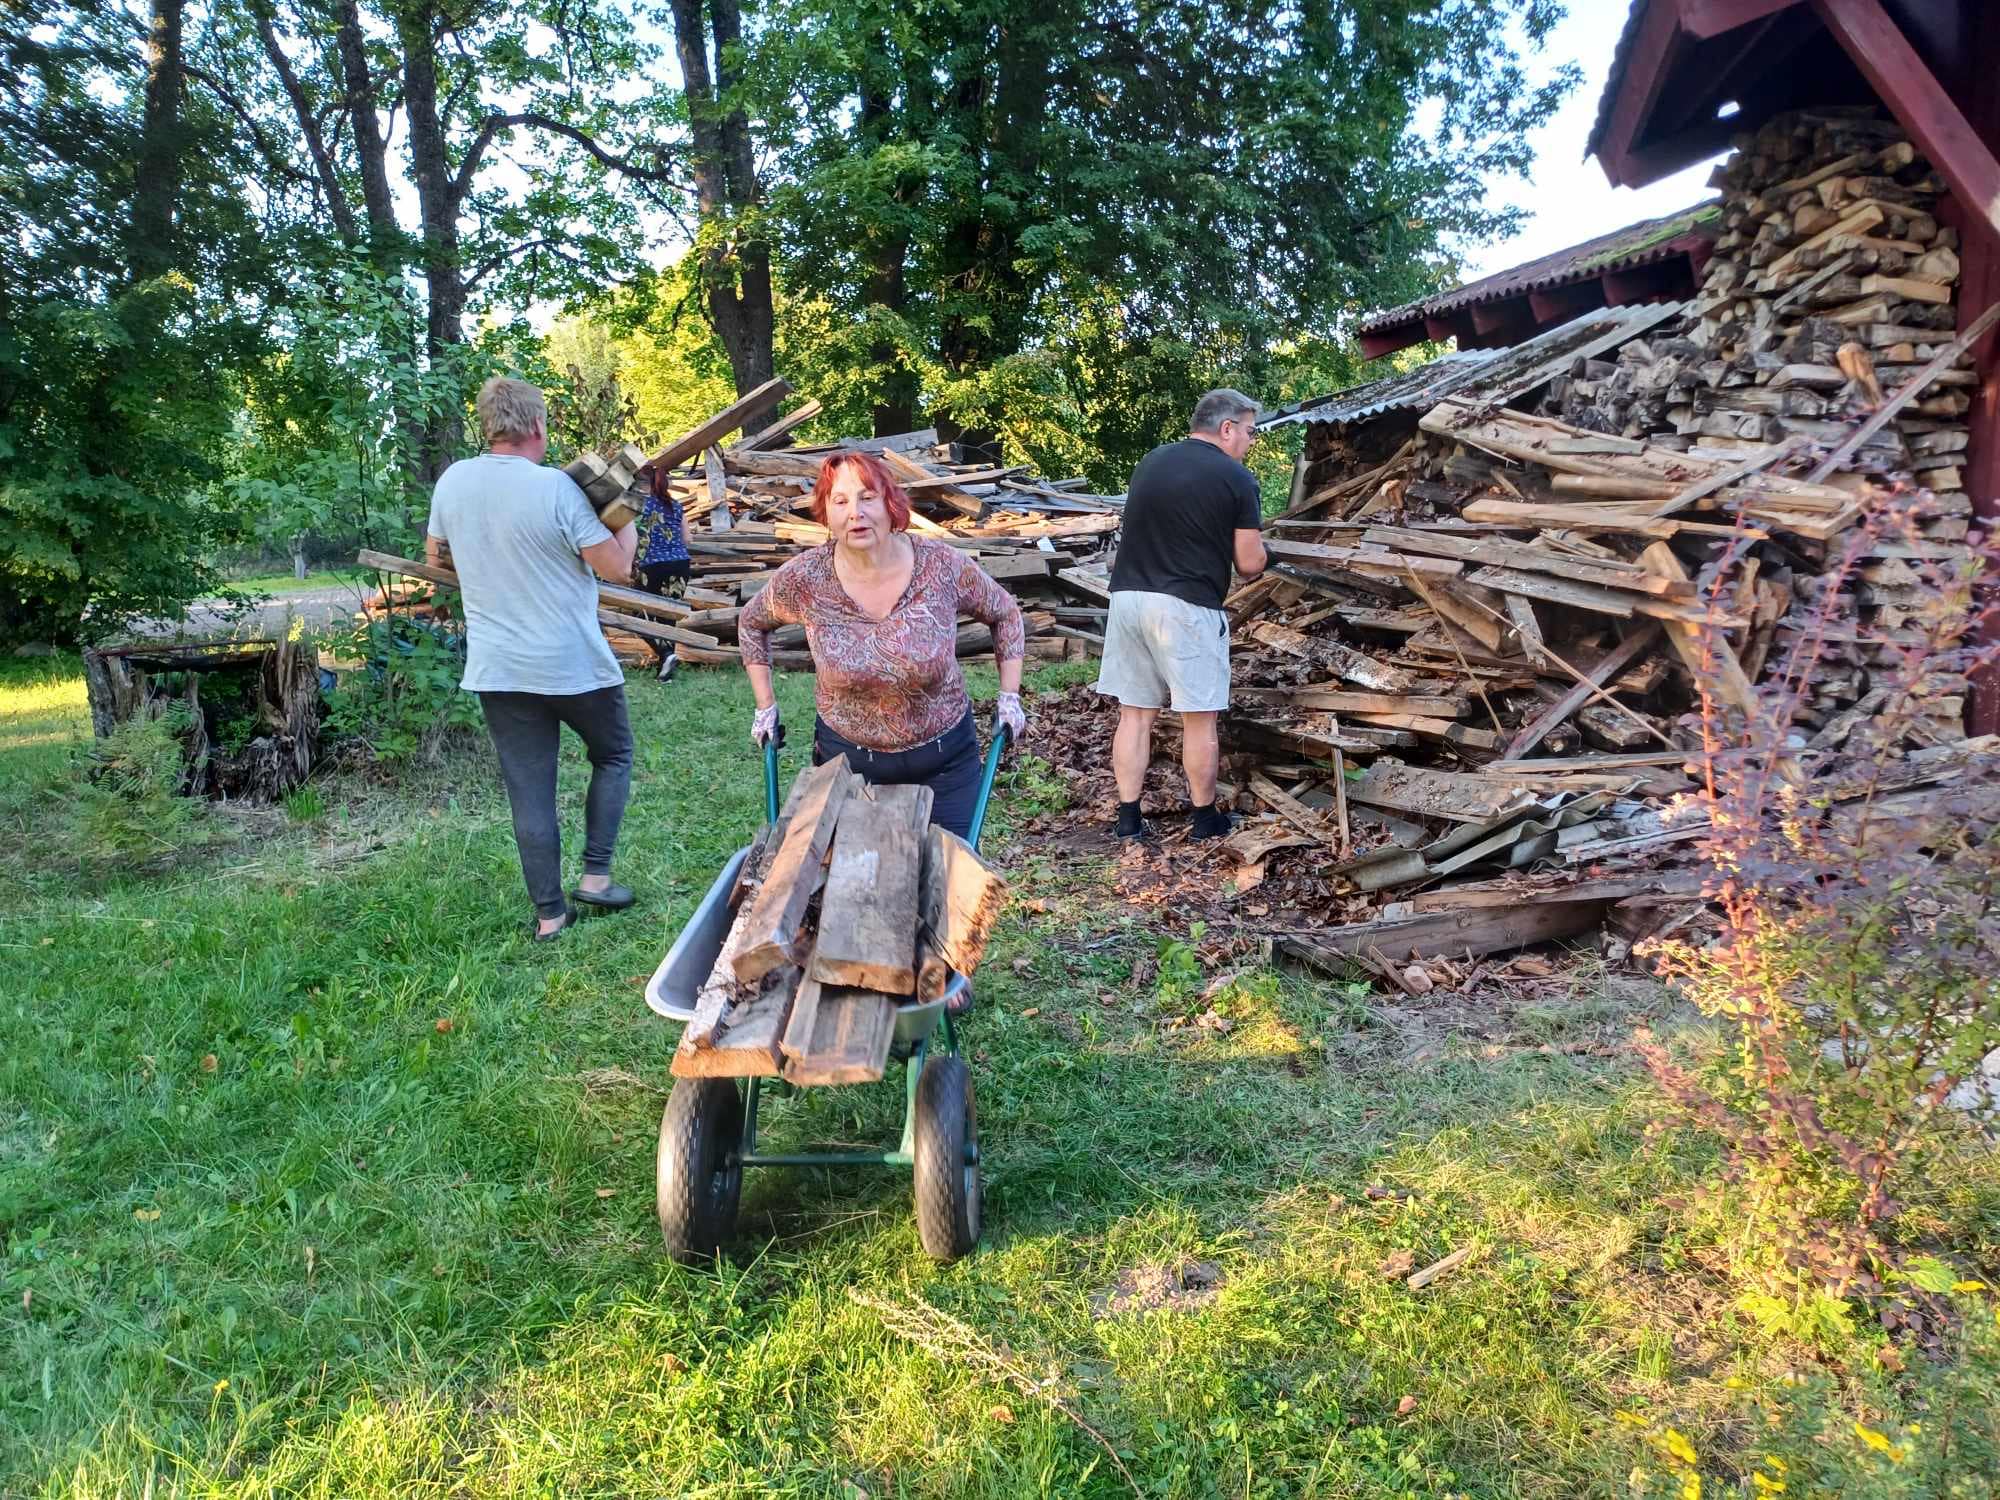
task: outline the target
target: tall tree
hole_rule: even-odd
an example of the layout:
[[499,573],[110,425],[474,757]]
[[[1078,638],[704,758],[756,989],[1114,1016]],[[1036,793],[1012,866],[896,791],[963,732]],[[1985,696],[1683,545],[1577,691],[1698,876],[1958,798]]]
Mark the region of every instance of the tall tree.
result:
[[1524,135],[1552,111],[1574,76],[1529,89],[1512,38],[1538,42],[1560,12],[1550,0],[1238,0],[1046,0],[1030,8],[1001,0],[855,0],[839,6],[784,0],[763,35],[764,65],[801,91],[800,132],[783,153],[784,277],[845,309],[860,330],[848,353],[887,389],[916,369],[938,428],[976,446],[1023,442],[1008,426],[1024,392],[1039,391],[1044,409],[1087,406],[1087,392],[1058,390],[1080,374],[1115,383],[1119,364],[1141,357],[1178,409],[1196,384],[1228,372],[1246,380],[1266,374],[1276,344],[1305,332],[1334,333],[1357,312],[1414,294],[1448,269],[1454,244],[1504,231],[1511,217],[1487,201],[1486,181],[1528,164]]
[[237,405],[232,375],[260,354],[270,309],[282,286],[274,259],[288,247],[294,229],[279,205],[266,201],[259,219],[243,187],[251,167],[229,122],[189,89],[181,0],[156,0],[143,31],[113,8],[60,9],[0,28],[0,483],[0,637],[69,639],[114,628],[134,614],[170,613],[213,582],[212,551],[235,532],[236,516],[215,500]]
[[760,189],[740,67],[744,44],[738,0],[672,0],[671,7],[686,110],[693,144],[691,166],[697,192],[703,301],[711,324],[728,353],[738,392],[745,393],[772,378],[775,321],[770,250],[761,217]]

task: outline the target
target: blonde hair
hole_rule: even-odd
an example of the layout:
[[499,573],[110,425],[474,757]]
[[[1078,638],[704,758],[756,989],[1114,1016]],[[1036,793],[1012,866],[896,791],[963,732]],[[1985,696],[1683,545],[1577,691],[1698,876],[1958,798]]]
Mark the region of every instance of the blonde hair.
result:
[[477,410],[486,443],[529,440],[546,427],[547,408],[543,393],[531,383],[496,375],[484,382],[477,399]]

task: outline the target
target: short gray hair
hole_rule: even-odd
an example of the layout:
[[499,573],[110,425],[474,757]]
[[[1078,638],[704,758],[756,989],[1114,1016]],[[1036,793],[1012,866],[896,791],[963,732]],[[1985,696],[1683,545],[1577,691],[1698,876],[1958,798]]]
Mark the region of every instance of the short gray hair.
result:
[[1189,427],[1191,433],[1216,433],[1225,421],[1253,418],[1262,411],[1260,404],[1240,391],[1230,388],[1218,388],[1206,392],[1195,405]]
[[546,399],[540,389],[525,381],[497,375],[484,382],[477,399],[477,410],[486,442],[529,440],[546,427],[547,413]]

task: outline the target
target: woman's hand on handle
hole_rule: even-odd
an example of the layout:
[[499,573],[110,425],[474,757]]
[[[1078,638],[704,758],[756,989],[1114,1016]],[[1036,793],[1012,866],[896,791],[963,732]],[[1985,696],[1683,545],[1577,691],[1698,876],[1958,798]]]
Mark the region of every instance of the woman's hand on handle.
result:
[[1027,730],[1027,721],[1019,691],[1002,690],[998,694],[995,705],[995,728],[1005,729],[1013,741],[1018,742],[1025,737]]
[[774,702],[767,707],[758,709],[753,717],[752,734],[753,744],[761,747],[768,743],[776,741],[780,731],[779,706]]

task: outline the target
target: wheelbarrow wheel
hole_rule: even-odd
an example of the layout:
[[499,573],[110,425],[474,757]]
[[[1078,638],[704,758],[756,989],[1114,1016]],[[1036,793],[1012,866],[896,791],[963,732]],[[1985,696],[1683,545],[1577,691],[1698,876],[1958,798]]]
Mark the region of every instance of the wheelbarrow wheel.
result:
[[734,1235],[740,1197],[742,1166],[729,1160],[741,1143],[745,1104],[734,1080],[725,1078],[685,1079],[676,1080],[663,1114],[656,1158],[657,1213],[667,1250],[676,1259],[689,1264],[707,1260]]
[[931,1056],[920,1077],[915,1104],[914,1163],[916,1213],[922,1247],[933,1259],[947,1263],[968,1254],[979,1241],[981,1225],[981,1184],[976,1152],[976,1121],[972,1081],[966,1063],[956,1055]]

